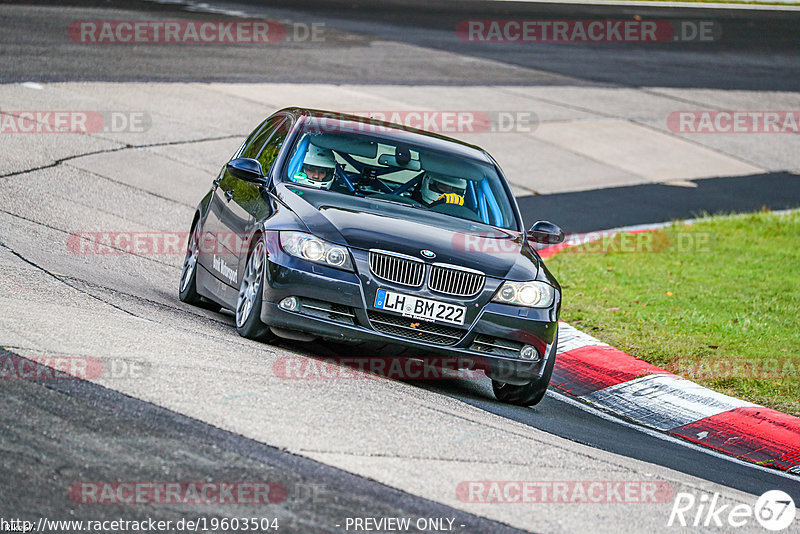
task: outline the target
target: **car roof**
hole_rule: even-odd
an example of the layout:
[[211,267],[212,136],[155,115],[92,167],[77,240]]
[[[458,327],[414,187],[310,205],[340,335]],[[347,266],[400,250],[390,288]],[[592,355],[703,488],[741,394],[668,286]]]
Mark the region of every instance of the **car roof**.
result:
[[494,161],[485,150],[479,147],[450,137],[403,125],[339,112],[305,108],[290,107],[280,110],[280,112],[315,118],[322,118],[331,122],[344,124],[350,122],[365,124],[384,129],[376,132],[366,129],[363,133],[372,135],[396,142],[400,142],[448,153],[494,165]]

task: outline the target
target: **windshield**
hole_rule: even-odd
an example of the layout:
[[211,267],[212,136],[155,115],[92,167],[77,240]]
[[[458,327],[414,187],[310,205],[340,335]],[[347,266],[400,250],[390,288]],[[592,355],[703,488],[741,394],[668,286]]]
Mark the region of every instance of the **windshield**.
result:
[[517,230],[517,226],[511,202],[496,168],[491,164],[393,140],[373,133],[352,132],[328,127],[326,131],[316,119],[309,119],[296,142],[283,172],[283,180],[299,185],[338,194],[356,196],[413,207],[505,229]]

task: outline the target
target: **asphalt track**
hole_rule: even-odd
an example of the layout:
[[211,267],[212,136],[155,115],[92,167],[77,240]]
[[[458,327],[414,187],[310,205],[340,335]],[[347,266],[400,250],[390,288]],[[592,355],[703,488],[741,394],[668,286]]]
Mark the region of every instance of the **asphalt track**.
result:
[[[63,512],[76,506],[63,488],[71,486],[78,475],[84,480],[162,480],[166,475],[185,480],[236,481],[240,480],[277,482],[293,497],[276,504],[248,506],[248,515],[277,519],[283,532],[340,532],[346,518],[364,510],[377,517],[448,517],[461,531],[511,533],[519,530],[433,502],[418,498],[398,490],[260,443],[85,381],[19,380],[4,386],[1,426],[10,431],[4,437],[3,480],[26,480],[25,484],[4,488],[3,515],[6,519],[19,515],[66,519]],[[109,506],[97,519],[124,517],[131,521],[151,519],[177,521],[190,515],[226,517],[226,506],[185,508],[172,504],[150,509],[118,505]],[[0,355],[14,357],[13,353],[0,349]],[[47,440],[41,440],[42,429],[47,429]]]
[[[63,25],[78,20],[102,20],[94,10],[100,5],[110,21],[145,11],[165,16],[175,12],[174,2],[146,3],[125,0],[71,1],[69,7],[56,0],[6,4],[1,20],[6,31],[1,35],[0,80],[81,81],[275,81],[305,83],[371,83],[471,85],[484,84],[550,85],[571,84],[743,89],[773,91],[798,89],[800,35],[797,31],[797,13],[667,9],[660,7],[625,7],[480,1],[438,2],[380,0],[372,2],[293,0],[226,0],[213,3],[212,9],[201,8],[209,3],[189,1],[189,5],[200,5],[191,16],[198,20],[225,20],[227,11],[303,24],[324,23],[328,29],[324,45],[306,41],[288,42],[278,50],[247,44],[207,46],[206,53],[184,55],[179,47],[145,47],[134,45],[95,47],[63,40]],[[721,35],[711,42],[629,43],[571,43],[567,46],[511,43],[466,43],[457,38],[453,30],[462,20],[508,18],[565,19],[629,19],[635,16],[675,22],[709,21],[722,27]],[[389,40],[535,70],[522,73],[509,69],[495,70],[463,62],[448,64],[413,61],[402,52],[387,55],[379,46]],[[46,17],[33,17],[19,5],[41,6]]]
[[557,220],[566,232],[585,232],[639,225],[689,219],[708,215],[752,212],[764,209],[773,210],[793,209],[800,206],[800,176],[789,173],[770,173],[762,175],[730,178],[710,178],[693,182],[694,187],[684,187],[660,184],[647,184],[624,187],[615,187],[585,191],[522,197],[518,199],[522,211],[527,220]]
[[[116,215],[140,225],[146,208],[177,224],[195,198],[184,199],[181,206],[137,192],[117,201],[105,186],[81,188],[73,171],[56,166],[18,175],[8,173],[0,236],[6,305],[4,315],[6,354],[35,355],[62,348],[65,354],[129,351],[134,359],[150,356],[151,373],[138,385],[123,381],[100,384],[87,381],[9,381],[2,389],[0,479],[1,517],[102,518],[228,516],[239,511],[215,506],[178,507],[82,506],[69,501],[65,488],[78,480],[273,480],[283,483],[293,498],[258,510],[256,515],[279,517],[289,532],[342,532],[336,525],[349,516],[451,517],[467,532],[513,532],[511,524],[529,531],[575,531],[601,521],[598,532],[633,527],[664,531],[669,506],[649,514],[628,507],[550,506],[538,513],[490,510],[454,503],[451,486],[437,487],[425,467],[435,474],[446,463],[463,466],[481,462],[500,479],[512,464],[524,465],[531,480],[588,476],[655,476],[687,490],[721,491],[734,501],[749,502],[766,489],[783,489],[800,503],[800,485],[797,480],[649,433],[553,394],[532,410],[495,403],[486,381],[394,382],[287,389],[266,402],[242,385],[260,411],[236,403],[237,391],[218,391],[205,375],[257,387],[259,355],[326,355],[325,347],[287,343],[268,348],[238,340],[230,316],[182,307],[174,295],[177,268],[169,263],[135,259],[128,270],[100,261],[77,264],[52,249],[86,212],[103,222]],[[612,16],[601,8],[471,3],[422,10],[421,3],[380,2],[355,12],[335,2],[216,3],[226,9],[247,8],[294,20],[324,21],[334,29],[324,47],[303,44],[257,55],[248,47],[217,47],[209,54],[186,55],[181,48],[92,48],[63,42],[58,36],[65,22],[80,19],[142,17],[152,12],[180,18],[217,19],[221,16],[138,2],[107,2],[100,8],[74,1],[70,7],[45,3],[0,5],[3,27],[0,78],[3,82],[46,81],[255,81],[459,85],[482,84],[693,87],[777,91],[798,89],[797,19],[783,15],[722,15],[727,37],[711,47],[685,43],[669,48],[576,46],[580,53],[553,46],[532,54],[505,47],[463,47],[440,36],[465,17],[520,16]],[[800,190],[796,173],[769,173],[757,176],[695,180],[696,188],[651,184],[521,197],[526,219],[551,218],[570,230],[591,230],[695,216],[700,213],[800,206]],[[437,50],[503,63],[488,72],[485,64],[454,67],[438,59],[419,65],[373,50],[386,39]],[[204,402],[217,397],[234,400],[215,411],[204,412]],[[386,476],[378,476],[373,461],[399,461]],[[435,458],[418,456],[440,441],[445,442]],[[213,352],[237,362],[232,369],[210,357]],[[329,442],[332,449],[316,450],[309,444]],[[492,441],[496,434],[509,441],[508,447]],[[57,184],[71,197],[62,203]],[[184,342],[187,354],[172,353]],[[526,449],[513,448],[521,435]],[[54,204],[36,207],[40,198]]]

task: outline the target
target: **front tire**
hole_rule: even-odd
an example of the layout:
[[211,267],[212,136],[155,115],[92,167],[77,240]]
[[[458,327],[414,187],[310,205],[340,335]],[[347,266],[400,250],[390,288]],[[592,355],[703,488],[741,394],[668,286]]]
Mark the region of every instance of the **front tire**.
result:
[[556,356],[557,338],[551,348],[551,354],[541,377],[527,384],[519,385],[515,385],[492,380],[493,390],[497,400],[505,403],[523,406],[533,406],[541,402],[545,395],[553,372]]
[[256,243],[251,250],[239,290],[236,309],[236,330],[242,337],[264,341],[271,341],[274,337],[267,326],[260,320],[260,313],[262,308],[263,292],[263,285],[265,273],[265,247],[263,238],[259,237]]

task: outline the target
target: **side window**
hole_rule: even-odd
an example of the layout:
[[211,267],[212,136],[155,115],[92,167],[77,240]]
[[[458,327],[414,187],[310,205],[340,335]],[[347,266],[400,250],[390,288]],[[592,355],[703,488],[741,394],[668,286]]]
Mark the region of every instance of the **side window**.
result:
[[255,138],[258,137],[261,132],[271,124],[273,123],[273,119],[266,119],[255,128],[248,136],[236,152],[233,157],[245,157],[245,153],[249,147],[251,147]]
[[[225,172],[223,177],[220,181],[220,188],[224,191],[232,191],[234,200],[247,211],[254,216],[262,211],[265,206],[260,194],[259,187],[254,184],[235,178],[232,174]],[[250,136],[244,145],[244,149],[239,157],[256,159],[263,146],[285,121],[285,116],[281,115],[267,120],[257,129]]]
[[265,174],[268,172],[276,158],[291,128],[291,121],[288,119],[277,128],[277,130],[272,137],[264,145],[256,159],[260,162]]
[[266,121],[256,135],[249,139],[248,143],[240,157],[247,158],[256,159],[262,148],[269,139],[285,119],[285,116],[277,116]]
[[[266,174],[278,153],[288,133],[291,123],[292,122],[282,115],[266,120],[260,128],[248,138],[240,157],[256,159],[260,162]],[[220,188],[225,191],[233,191],[233,200],[257,220],[269,216],[270,212],[269,206],[263,199],[258,185],[234,178],[230,173],[225,173],[224,177],[220,182]]]

